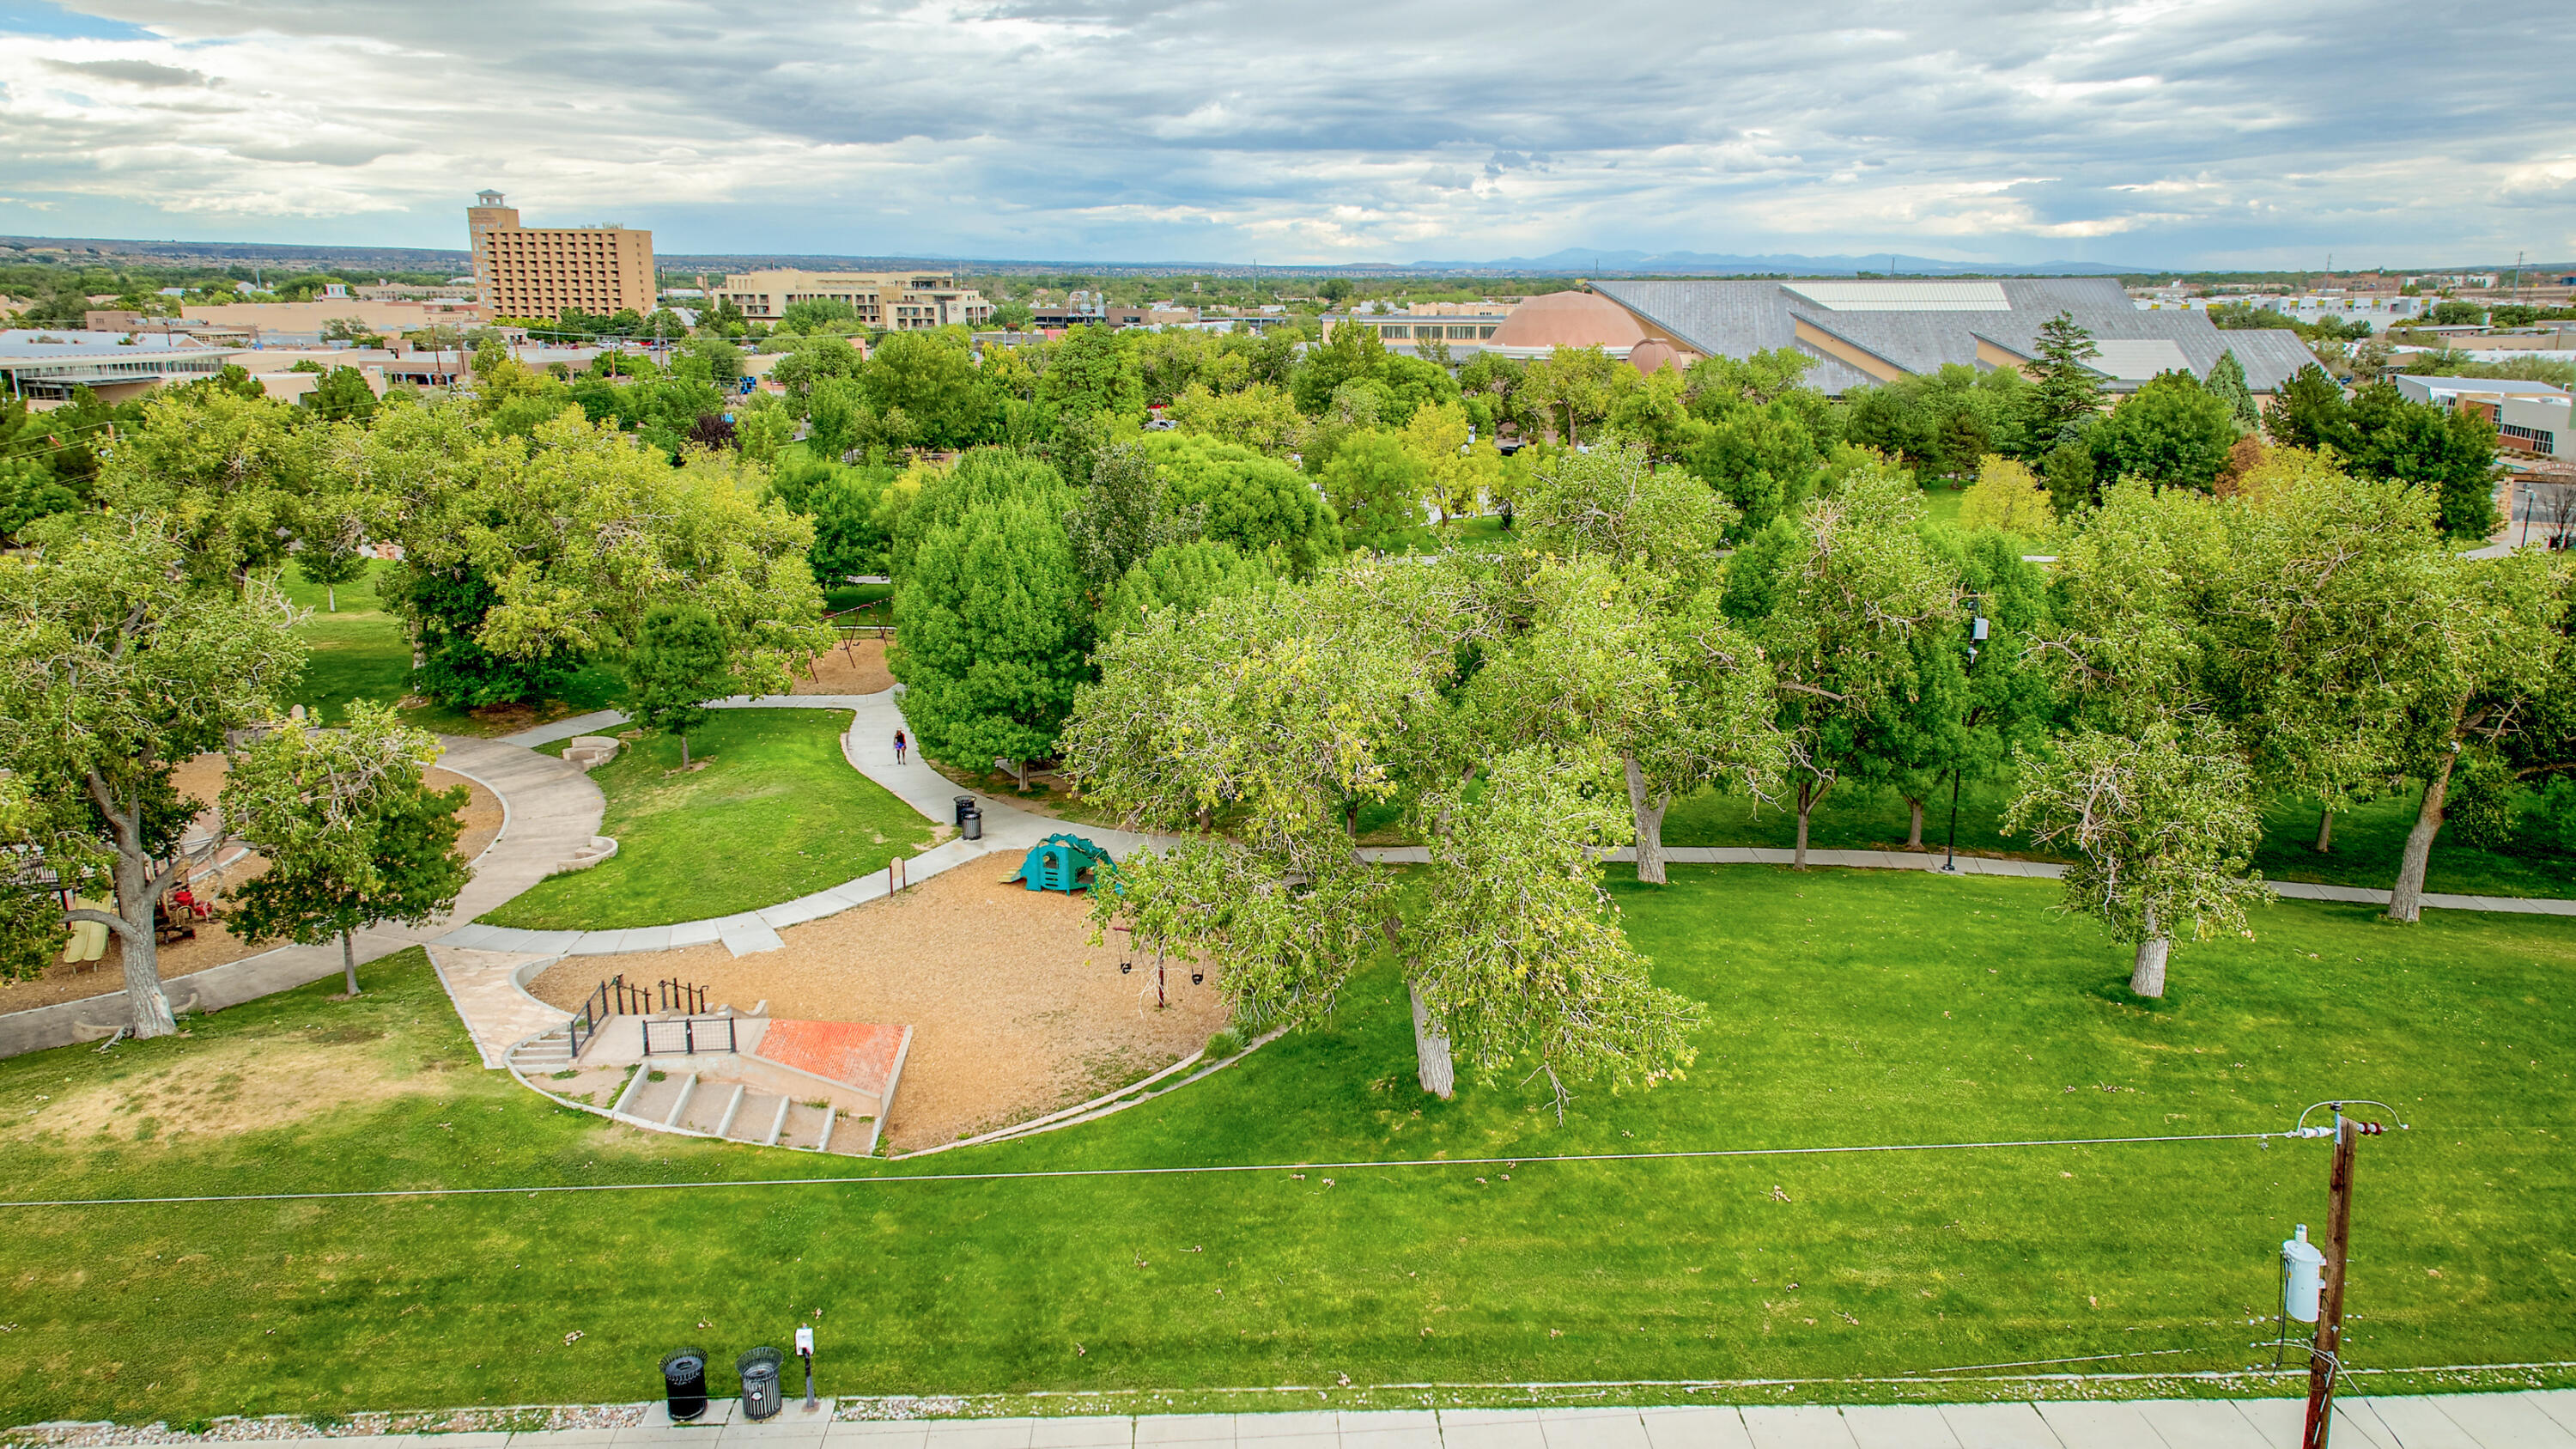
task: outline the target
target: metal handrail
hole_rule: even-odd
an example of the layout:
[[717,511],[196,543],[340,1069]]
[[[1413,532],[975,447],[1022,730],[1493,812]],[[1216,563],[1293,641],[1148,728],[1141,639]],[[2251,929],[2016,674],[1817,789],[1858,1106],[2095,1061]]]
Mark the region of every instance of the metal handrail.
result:
[[[643,1055],[672,1054],[694,1055],[701,1051],[731,1053],[738,1049],[736,1019],[730,1015],[671,1019],[648,1019],[642,1022]],[[679,1027],[682,1041],[676,1051],[666,1046],[657,1051],[654,1035],[657,1028],[664,1030],[666,1042],[669,1028]],[[701,1025],[709,1028],[702,1043],[696,1028]],[[719,1035],[713,1028],[723,1027],[718,1046]]]

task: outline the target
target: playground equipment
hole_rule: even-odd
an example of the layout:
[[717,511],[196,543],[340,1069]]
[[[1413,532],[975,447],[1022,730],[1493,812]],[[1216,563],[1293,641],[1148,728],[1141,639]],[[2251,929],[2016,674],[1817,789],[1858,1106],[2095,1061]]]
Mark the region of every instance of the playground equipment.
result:
[[1019,872],[1004,882],[1023,881],[1028,891],[1054,890],[1070,894],[1087,889],[1100,882],[1101,868],[1116,869],[1110,853],[1085,838],[1063,834],[1051,835],[1029,851]]

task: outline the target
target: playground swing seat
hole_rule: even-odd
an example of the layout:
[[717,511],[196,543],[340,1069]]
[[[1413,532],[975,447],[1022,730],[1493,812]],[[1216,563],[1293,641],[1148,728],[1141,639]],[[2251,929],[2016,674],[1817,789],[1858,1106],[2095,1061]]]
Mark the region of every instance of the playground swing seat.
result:
[[1020,870],[1003,883],[1023,882],[1029,891],[1052,890],[1070,894],[1088,889],[1100,881],[1103,868],[1115,876],[1115,864],[1109,852],[1083,837],[1059,834],[1050,836],[1028,852]]

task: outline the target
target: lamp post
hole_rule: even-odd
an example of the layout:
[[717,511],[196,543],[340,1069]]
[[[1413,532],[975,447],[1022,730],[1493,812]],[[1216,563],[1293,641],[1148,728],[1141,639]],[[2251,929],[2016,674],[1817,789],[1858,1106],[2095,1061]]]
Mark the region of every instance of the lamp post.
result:
[[[1955,841],[1963,763],[1954,763],[1953,778],[1953,797],[1950,812],[1944,871],[1956,874]],[[1972,619],[1967,673],[1972,676],[1975,665],[1982,652],[1981,647],[1988,637],[1989,623],[1980,610]]]

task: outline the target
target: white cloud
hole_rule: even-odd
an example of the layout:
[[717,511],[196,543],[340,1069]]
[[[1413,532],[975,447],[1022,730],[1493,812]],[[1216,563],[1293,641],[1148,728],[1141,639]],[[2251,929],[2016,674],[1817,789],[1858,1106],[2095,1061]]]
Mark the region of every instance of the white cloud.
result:
[[2549,80],[2492,64],[2495,53],[2558,54],[2576,34],[2576,12],[2552,7],[2425,21],[2393,0],[1930,0],[1900,9],[1852,0],[1769,10],[1610,0],[1571,9],[1523,0],[1406,7],[1319,0],[1294,10],[1230,0],[865,0],[828,6],[767,0],[456,0],[444,6],[313,6],[303,0],[67,0],[102,23],[0,42],[1,225],[42,205],[57,234],[164,216],[168,233],[458,247],[469,194],[497,185],[535,221],[617,220],[655,228],[661,250],[1284,261],[1466,259],[1571,246],[1742,253],[1907,251],[1978,258],[2131,260],[2147,265],[2332,250],[2467,260],[2576,234],[2568,107]]

